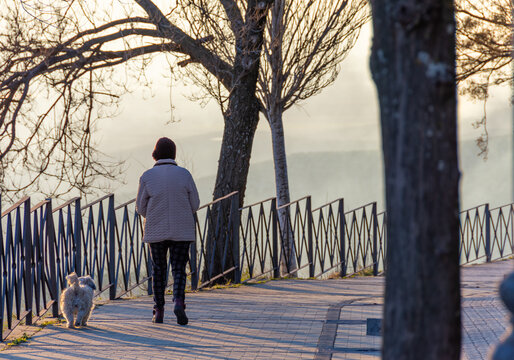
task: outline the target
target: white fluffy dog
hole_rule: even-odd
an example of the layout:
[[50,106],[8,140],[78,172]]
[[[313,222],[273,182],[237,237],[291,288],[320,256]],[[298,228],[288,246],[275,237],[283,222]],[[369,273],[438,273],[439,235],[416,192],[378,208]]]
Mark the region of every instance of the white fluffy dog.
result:
[[67,321],[67,327],[71,328],[74,326],[86,326],[93,307],[93,298],[96,287],[93,280],[90,276],[84,276],[79,278],[76,273],[71,273],[66,277],[69,287],[64,290],[63,291],[60,298],[60,306],[63,314]]

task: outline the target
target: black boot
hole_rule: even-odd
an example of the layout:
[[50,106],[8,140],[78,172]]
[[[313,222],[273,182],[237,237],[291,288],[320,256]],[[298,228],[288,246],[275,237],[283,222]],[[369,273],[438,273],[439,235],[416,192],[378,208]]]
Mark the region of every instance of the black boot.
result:
[[153,311],[153,317],[152,322],[155,323],[163,323],[164,311],[164,310],[165,309],[156,307]]
[[177,318],[177,323],[180,325],[187,325],[188,323],[188,319],[186,315],[185,310],[186,307],[183,299],[175,299],[175,303],[174,312]]

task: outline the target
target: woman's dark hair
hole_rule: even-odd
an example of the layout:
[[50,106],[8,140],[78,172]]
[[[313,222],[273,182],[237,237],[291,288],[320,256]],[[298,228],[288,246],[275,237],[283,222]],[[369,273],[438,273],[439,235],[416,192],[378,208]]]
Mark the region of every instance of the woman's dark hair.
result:
[[156,161],[162,159],[175,159],[176,155],[176,146],[174,142],[170,139],[166,137],[161,137],[157,142],[153,151],[152,156]]

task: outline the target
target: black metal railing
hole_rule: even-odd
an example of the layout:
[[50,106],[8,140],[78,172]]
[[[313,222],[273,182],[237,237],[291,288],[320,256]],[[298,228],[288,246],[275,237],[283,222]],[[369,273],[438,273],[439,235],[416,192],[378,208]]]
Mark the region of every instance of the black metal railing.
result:
[[50,308],[57,309],[57,302],[58,290],[55,285],[57,284],[55,249],[56,245],[55,237],[50,237],[48,229],[53,229],[53,223],[49,221],[51,210],[50,201],[42,202],[31,209],[30,198],[25,197],[6,210],[1,212],[0,231],[0,301],[0,316],[1,322],[0,333],[2,340],[13,329],[23,321],[29,326],[37,318],[45,314]]
[[377,216],[377,225],[378,247],[378,258],[377,258],[380,270],[385,271],[386,269],[386,262],[385,262],[387,246],[387,221],[386,212],[382,210]]
[[149,250],[142,241],[143,229],[143,218],[135,211],[135,199],[113,208],[116,215],[115,230],[115,237],[116,265],[113,270],[116,293],[115,297],[118,298],[132,291],[138,286],[146,284],[146,292],[152,295],[151,274],[152,272]]
[[313,216],[311,208],[311,197],[307,196],[280,206],[277,208],[278,222],[279,257],[282,269],[281,276],[287,276],[314,277]]
[[327,272],[339,270],[340,276],[346,276],[347,265],[346,250],[346,220],[344,212],[344,199],[341,198],[312,210],[313,218],[313,235],[315,240],[314,249],[314,266],[316,274],[315,277],[320,277]]
[[254,204],[246,206],[240,209],[240,221],[239,238],[241,239],[240,250],[241,255],[242,281],[247,282],[254,279],[266,276],[276,278],[280,276],[279,270],[278,221],[277,217],[276,200],[274,197]]
[[490,224],[490,213],[488,204],[484,204],[465,211],[460,214],[460,236],[461,240],[460,245],[460,260],[461,264],[471,263],[485,258],[486,260],[490,260],[490,232],[487,228]]
[[378,274],[379,268],[378,256],[379,252],[378,245],[378,232],[377,203],[370,203],[359,208],[353,210],[345,214],[348,218],[345,225],[348,240],[347,251],[347,265],[352,272],[355,272],[372,267],[374,276]]
[[[188,279],[188,285],[193,291],[227,279],[236,283],[265,278],[293,277],[322,278],[335,275],[346,276],[365,270],[374,276],[384,271],[387,241],[386,212],[378,213],[376,201],[347,212],[342,198],[313,209],[310,195],[278,207],[276,199],[272,198],[239,208],[239,194],[235,192],[201,207],[195,214],[197,241],[191,245]],[[135,199],[115,207],[114,195],[110,194],[82,207],[80,198],[74,198],[55,208],[50,198],[32,207],[28,196],[1,213],[0,230],[0,337],[2,341],[21,321],[30,324],[51,310],[52,316],[59,316],[58,298],[61,291],[66,287],[65,276],[71,272],[92,276],[97,286],[96,296],[108,296],[111,300],[130,294],[152,294],[150,253],[143,242],[143,218],[135,211]],[[462,212],[460,220],[460,264],[467,264],[501,259],[514,254],[514,204],[491,209],[485,204]]]
[[514,229],[514,204],[510,204],[491,209],[488,204],[484,204],[465,211],[460,214],[460,261],[462,265],[502,259],[514,255],[514,243],[513,239]]
[[239,213],[238,208],[239,200],[239,196],[236,191],[199,208],[195,215],[197,231],[197,241],[200,245],[197,251],[198,243],[193,243],[191,247],[190,266],[191,264],[191,288],[194,289],[206,287],[224,276],[232,277],[234,282],[239,283],[241,278],[240,253],[239,230]]

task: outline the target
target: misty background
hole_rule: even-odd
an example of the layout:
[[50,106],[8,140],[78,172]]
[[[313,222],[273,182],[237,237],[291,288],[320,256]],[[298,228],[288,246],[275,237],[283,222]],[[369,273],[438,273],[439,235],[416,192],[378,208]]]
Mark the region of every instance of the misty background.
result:
[[[285,112],[284,119],[291,199],[296,199],[311,194],[314,207],[344,196],[346,209],[351,209],[372,201],[378,201],[378,210],[384,209],[383,169],[377,94],[370,74],[368,61],[371,43],[371,31],[369,23],[364,28],[355,47],[340,65],[340,74],[335,83],[320,94]],[[204,106],[187,98],[198,90],[185,79],[172,79],[164,57],[157,57],[146,70],[146,77],[152,81],[150,87],[137,87],[123,98],[119,111],[113,118],[99,123],[96,130],[96,138],[101,150],[112,159],[125,161],[125,172],[119,183],[105,185],[116,194],[117,204],[135,197],[140,174],[154,164],[151,155],[156,140],[164,135],[171,138],[177,143],[177,162],[191,171],[197,183],[202,205],[211,201],[217,167],[224,119],[218,106],[213,100]],[[493,88],[487,104],[487,129],[489,133],[489,150],[487,159],[477,156],[480,151],[474,142],[484,129],[472,126],[484,116],[484,104],[459,97],[459,126],[461,185],[461,210],[487,202],[493,207],[512,202],[512,119],[510,103],[510,87]],[[270,129],[262,115],[254,142],[245,202],[249,204],[275,195],[275,188]],[[444,188],[440,193],[433,196],[444,196]]]

